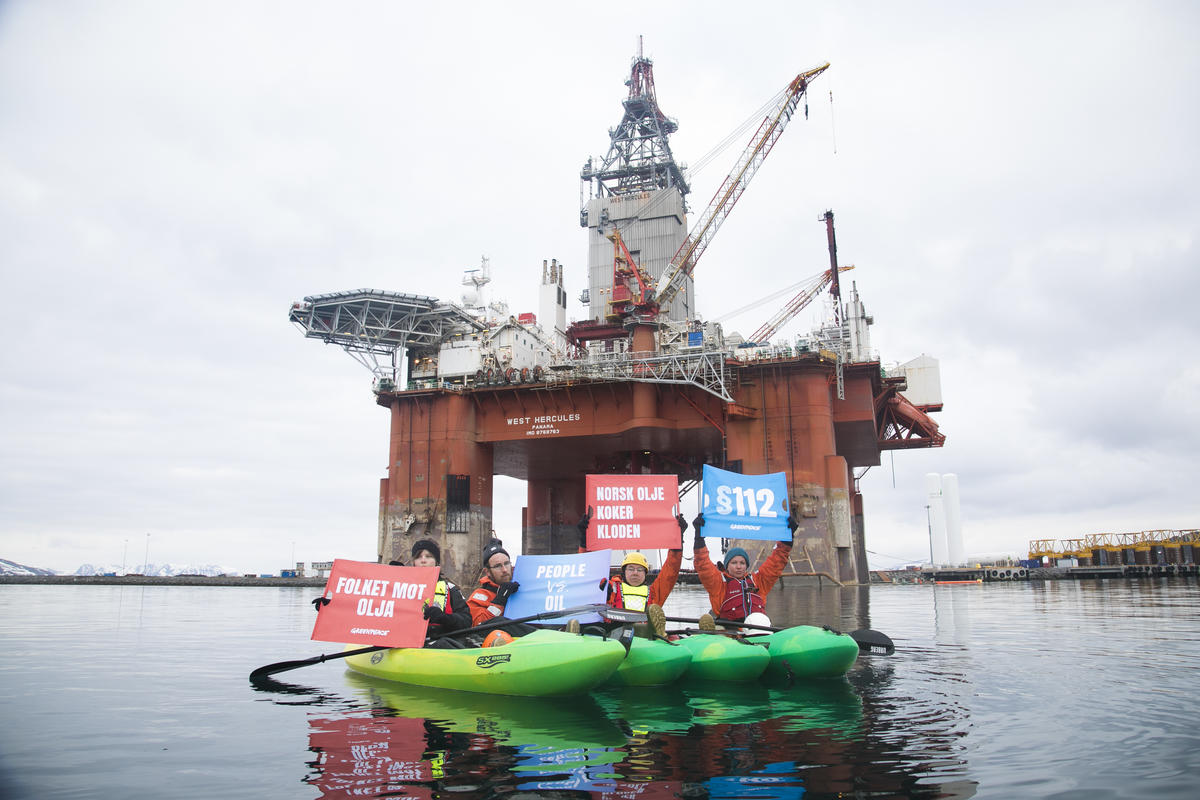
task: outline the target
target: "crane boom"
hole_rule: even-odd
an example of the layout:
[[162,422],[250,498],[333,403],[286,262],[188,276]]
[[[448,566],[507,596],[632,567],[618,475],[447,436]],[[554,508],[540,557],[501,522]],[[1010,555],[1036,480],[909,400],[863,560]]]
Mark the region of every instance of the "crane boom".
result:
[[784,130],[811,80],[831,66],[827,63],[797,75],[788,86],[778,107],[765,118],[732,170],[718,189],[694,228],[687,236],[673,257],[664,274],[665,278],[653,299],[659,308],[668,305],[679,292],[713,237]]
[[[832,282],[835,274],[833,269],[829,269],[815,277],[809,285],[805,287],[751,336],[749,341],[760,343],[766,342],[785,324],[793,318],[802,310]],[[853,266],[838,267],[839,272],[850,270]]]

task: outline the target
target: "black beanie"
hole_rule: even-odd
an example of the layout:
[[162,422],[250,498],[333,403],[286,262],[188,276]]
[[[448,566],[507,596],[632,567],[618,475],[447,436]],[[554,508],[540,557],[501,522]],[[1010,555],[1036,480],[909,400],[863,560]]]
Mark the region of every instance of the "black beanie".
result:
[[440,549],[437,543],[429,539],[421,539],[413,543],[411,551],[411,555],[414,560],[422,550],[427,550],[434,558],[436,563],[440,566],[441,558],[440,553]]
[[491,557],[498,553],[504,553],[507,557],[510,554],[503,547],[501,540],[493,538],[488,543],[483,550],[482,559],[482,565],[486,568]]

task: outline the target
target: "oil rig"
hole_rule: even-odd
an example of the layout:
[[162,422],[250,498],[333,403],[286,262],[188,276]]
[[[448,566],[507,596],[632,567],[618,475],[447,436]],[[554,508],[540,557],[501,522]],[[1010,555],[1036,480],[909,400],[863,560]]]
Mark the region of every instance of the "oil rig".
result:
[[[568,323],[564,268],[557,260],[542,261],[538,313],[510,314],[506,304],[487,301],[490,263],[465,271],[461,303],[427,296],[365,289],[305,297],[291,306],[289,317],[307,337],[338,344],[372,371],[376,403],[390,411],[387,473],[380,483],[378,559],[406,561],[412,541],[429,537],[441,542],[444,569],[459,581],[474,581],[482,547],[493,534],[493,478],[499,474],[527,481],[521,533],[522,553],[574,552],[587,473],[676,474],[684,495],[698,484],[704,463],[751,474],[785,472],[794,515],[800,520],[791,572],[827,576],[840,583],[868,583],[863,513],[857,478],[887,450],[942,446],[945,438],[929,414],[942,409],[936,360],[925,356],[885,371],[870,343],[868,316],[854,283],[843,297],[832,210],[821,216],[827,234],[830,269],[797,284],[798,293],[747,339],[699,318],[693,305],[694,273],[705,250],[788,125],[828,63],[798,74],[770,103],[766,115],[706,208],[688,228],[688,179],[668,144],[678,124],[658,107],[651,61],[640,49],[631,66],[622,116],[603,159],[588,159],[581,172],[580,222],[588,237],[587,285],[579,300],[588,304],[589,319]],[[778,330],[827,289],[833,318],[809,334],[772,342]],[[765,544],[732,540],[755,555]]]

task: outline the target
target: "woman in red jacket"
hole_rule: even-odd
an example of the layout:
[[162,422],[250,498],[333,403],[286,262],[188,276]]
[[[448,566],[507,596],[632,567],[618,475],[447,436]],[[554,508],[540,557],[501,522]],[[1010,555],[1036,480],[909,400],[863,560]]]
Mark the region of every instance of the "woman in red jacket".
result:
[[[694,565],[702,584],[708,593],[713,611],[700,617],[699,628],[707,630],[717,630],[713,617],[742,622],[752,613],[765,613],[765,597],[777,582],[788,562],[793,542],[777,541],[771,553],[759,569],[751,573],[748,555],[742,547],[734,547],[726,552],[723,571],[711,562],[702,532],[704,521],[703,512],[693,520],[694,536]],[[790,516],[787,523],[794,536],[798,524]]]

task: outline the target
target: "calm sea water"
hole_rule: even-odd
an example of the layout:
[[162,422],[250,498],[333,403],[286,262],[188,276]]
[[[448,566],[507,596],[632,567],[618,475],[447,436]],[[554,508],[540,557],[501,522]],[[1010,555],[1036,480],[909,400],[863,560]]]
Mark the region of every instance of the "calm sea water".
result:
[[[898,647],[893,657],[862,656],[846,680],[783,688],[760,685],[601,691],[568,700],[512,699],[416,689],[358,678],[335,661],[279,675],[281,691],[256,691],[246,680],[251,668],[339,649],[310,640],[315,589],[0,585],[0,685],[4,722],[0,729],[0,796],[19,798],[523,798],[527,797],[664,798],[988,797],[1193,798],[1200,769],[1196,679],[1200,672],[1200,585],[1193,579],[1158,580],[775,590],[768,603],[773,620],[874,628],[890,635]],[[671,616],[695,616],[706,604],[698,587],[679,587],[667,606]]]

